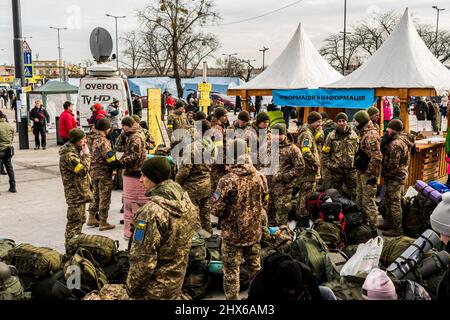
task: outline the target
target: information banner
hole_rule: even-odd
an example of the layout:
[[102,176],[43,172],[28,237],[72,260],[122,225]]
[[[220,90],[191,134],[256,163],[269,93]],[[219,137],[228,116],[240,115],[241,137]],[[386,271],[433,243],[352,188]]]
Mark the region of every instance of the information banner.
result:
[[161,90],[158,88],[147,89],[148,107],[147,117],[148,126],[150,134],[154,137],[155,141],[155,149],[151,152],[153,153],[158,145],[163,143],[162,128],[162,123],[161,116],[162,118],[161,101]]

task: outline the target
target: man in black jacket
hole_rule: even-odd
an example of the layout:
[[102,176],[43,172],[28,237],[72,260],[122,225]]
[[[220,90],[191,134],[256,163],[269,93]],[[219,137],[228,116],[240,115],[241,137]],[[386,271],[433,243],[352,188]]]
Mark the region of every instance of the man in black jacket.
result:
[[[33,124],[33,133],[35,137],[35,146],[34,150],[40,149],[41,144],[44,151],[46,148],[46,124],[50,121],[50,117],[48,113],[42,106],[40,100],[35,100],[35,106],[30,112],[29,117]],[[39,136],[39,135],[41,135],[41,142]]]

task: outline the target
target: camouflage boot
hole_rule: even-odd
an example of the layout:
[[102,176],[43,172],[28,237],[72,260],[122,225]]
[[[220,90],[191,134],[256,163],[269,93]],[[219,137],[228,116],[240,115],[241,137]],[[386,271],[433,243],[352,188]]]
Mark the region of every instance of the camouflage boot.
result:
[[109,224],[106,220],[101,220],[100,222],[99,231],[103,231],[110,230],[115,228],[115,225],[113,225]]
[[95,215],[89,214],[87,224],[87,226],[92,227],[97,227],[99,226],[99,222],[96,217]]

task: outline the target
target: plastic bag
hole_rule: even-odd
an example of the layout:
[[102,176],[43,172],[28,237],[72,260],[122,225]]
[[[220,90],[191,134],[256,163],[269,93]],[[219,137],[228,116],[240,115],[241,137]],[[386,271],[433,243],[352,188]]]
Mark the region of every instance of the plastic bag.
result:
[[373,268],[377,268],[379,263],[380,258],[382,251],[384,241],[382,237],[379,236],[369,240],[365,243],[359,245],[357,250],[355,254],[348,260],[342,268],[340,275],[345,276],[365,277]]

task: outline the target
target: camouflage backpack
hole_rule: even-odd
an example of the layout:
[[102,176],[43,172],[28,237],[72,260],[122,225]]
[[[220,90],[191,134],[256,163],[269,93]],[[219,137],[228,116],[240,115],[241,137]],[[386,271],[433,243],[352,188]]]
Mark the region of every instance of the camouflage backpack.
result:
[[399,237],[385,239],[383,246],[382,252],[380,258],[380,267],[384,269],[388,267],[414,242],[414,239],[406,236],[397,236]]
[[9,239],[0,239],[0,261],[2,261],[7,257],[8,253],[11,249],[15,247],[15,243],[13,240]]
[[73,278],[77,273],[73,267],[77,267],[80,273],[81,279],[79,279],[80,283],[80,288],[78,289],[88,292],[95,290],[100,290],[104,285],[108,283],[108,279],[104,272],[100,267],[93,257],[93,255],[87,250],[83,248],[79,248],[69,261],[68,260],[64,266],[64,278],[69,281],[73,280],[77,281],[78,280]]
[[107,237],[99,235],[90,235],[81,233],[81,234],[76,235],[71,239],[69,241],[67,247],[68,247],[67,254],[72,255],[76,252],[78,248],[83,248],[89,251],[92,255],[95,260],[102,266],[108,265],[113,259],[118,249],[119,243]]
[[345,245],[345,236],[344,232],[338,223],[331,222],[327,222],[319,219],[315,221],[313,226],[314,230],[318,232],[320,236],[329,248],[336,249],[342,249]]
[[342,278],[335,280],[322,284],[331,289],[335,295],[338,300],[363,300],[362,295],[362,285],[356,282],[352,282]]
[[10,250],[6,259],[7,263],[16,267],[20,275],[29,275],[35,278],[42,278],[51,275],[61,268],[62,256],[59,252],[50,248],[42,247],[36,247],[30,244],[24,243],[17,246]]
[[29,294],[25,293],[22,285],[18,276],[17,275],[17,271],[15,267],[9,266],[2,262],[0,262],[0,300],[21,300],[30,299]]
[[201,262],[206,265],[207,263],[207,252],[206,243],[205,239],[197,234],[195,234],[192,240],[192,242],[188,260],[189,264],[199,262]]
[[417,194],[414,198],[404,201],[403,208],[403,230],[405,235],[410,237],[415,238],[419,237],[426,229],[431,229],[430,222],[430,216],[436,207],[438,205],[422,194]]
[[291,245],[287,253],[294,259],[304,263],[310,267],[313,274],[320,283],[333,280],[339,278],[339,274],[334,269],[329,256],[329,251],[327,246],[318,233],[318,232],[312,229],[300,229],[296,239]]

